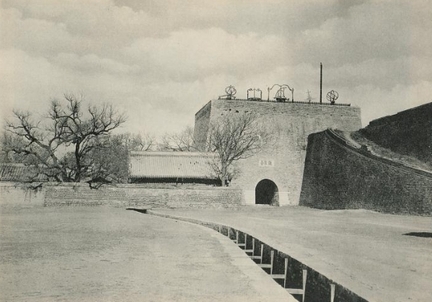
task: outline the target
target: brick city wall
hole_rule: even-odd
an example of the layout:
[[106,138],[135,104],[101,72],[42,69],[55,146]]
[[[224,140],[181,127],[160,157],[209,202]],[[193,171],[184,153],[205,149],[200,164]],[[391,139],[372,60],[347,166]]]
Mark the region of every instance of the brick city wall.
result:
[[300,205],[326,209],[366,209],[389,213],[432,215],[432,175],[422,171],[415,170],[387,160],[379,158],[367,152],[360,152],[344,144],[332,135],[330,131],[309,135],[306,160],[300,201]]
[[103,186],[98,189],[91,189],[85,184],[63,184],[59,185],[49,184],[45,184],[36,192],[25,187],[18,187],[13,184],[2,183],[0,187],[0,198],[3,204],[3,199],[11,204],[24,204],[22,203],[44,206],[79,205],[89,206],[104,205],[118,207],[172,208],[228,208],[241,206],[242,200],[242,191],[237,189],[214,187],[186,188],[154,188],[136,185]]
[[274,141],[259,153],[248,159],[239,161],[240,175],[233,180],[232,184],[245,190],[246,204],[255,204],[255,188],[258,182],[264,179],[270,179],[278,186],[279,194],[279,201],[281,205],[298,204],[304,167],[304,160],[306,153],[307,136],[312,133],[329,128],[336,128],[349,131],[354,131],[361,128],[360,109],[355,107],[335,105],[326,105],[303,103],[283,103],[240,100],[213,100],[204,107],[206,114],[199,111],[196,116],[195,125],[196,137],[206,137],[200,131],[208,131],[208,127],[203,126],[218,118],[221,114],[252,112],[258,115],[264,128],[273,135]]
[[366,127],[359,132],[372,141],[395,152],[406,155],[414,156],[423,161],[432,163],[432,103],[423,105],[401,112],[395,115],[381,118],[373,121]]

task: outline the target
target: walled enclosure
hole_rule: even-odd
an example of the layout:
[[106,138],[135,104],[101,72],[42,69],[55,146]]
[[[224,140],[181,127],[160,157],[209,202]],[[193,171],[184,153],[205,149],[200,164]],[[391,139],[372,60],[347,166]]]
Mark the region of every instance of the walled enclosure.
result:
[[273,134],[274,142],[265,147],[261,152],[247,159],[241,160],[237,163],[241,174],[232,180],[231,186],[242,188],[245,204],[255,204],[255,187],[262,179],[269,179],[277,185],[280,205],[298,205],[299,201],[306,153],[307,138],[309,134],[329,128],[335,128],[352,132],[361,128],[360,108],[343,105],[334,105],[314,103],[271,102],[261,101],[236,100],[212,100],[196,113],[194,135],[198,147],[203,147],[208,137],[210,123],[223,114],[246,112],[252,112],[259,115],[259,121],[265,129]]
[[118,207],[161,208],[231,208],[240,206],[242,201],[242,194],[241,190],[231,188],[209,187],[170,187],[160,188],[152,186],[129,185],[103,186],[98,189],[90,189],[88,185],[83,183],[73,184],[52,184],[46,183],[39,189],[35,191],[22,184],[7,182],[2,182],[0,185],[0,204],[38,206],[98,206],[102,205]]
[[313,134],[309,136],[303,183],[300,201],[300,205],[326,209],[367,209],[390,213],[432,215],[432,174],[406,167],[374,156],[369,153],[364,153],[346,145],[329,131]]

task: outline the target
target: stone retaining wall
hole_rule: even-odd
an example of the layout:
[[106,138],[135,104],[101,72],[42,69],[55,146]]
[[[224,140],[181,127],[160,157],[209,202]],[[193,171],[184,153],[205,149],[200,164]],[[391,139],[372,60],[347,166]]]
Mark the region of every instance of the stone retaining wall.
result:
[[389,213],[427,215],[432,215],[432,176],[427,173],[407,167],[357,151],[333,138],[328,130],[309,136],[301,196],[299,205],[325,209],[366,209]]
[[[263,248],[262,257],[262,263],[270,263],[270,257],[271,251],[274,251],[274,260],[272,274],[282,274],[286,273],[287,277],[286,284],[288,288],[302,289],[303,270],[307,270],[305,297],[304,301],[331,301],[331,284],[335,289],[334,302],[344,301],[345,302],[366,302],[366,300],[344,286],[333,281],[311,267],[304,264],[282,251],[277,250],[259,239],[254,237],[249,234],[226,225],[189,218],[160,213],[150,210],[147,214],[199,224],[217,231],[233,240],[239,240],[240,243],[246,243],[245,249],[249,249],[253,247],[253,255],[261,255],[261,245]],[[284,272],[284,265],[286,257],[288,260],[288,267],[287,272]],[[279,279],[275,282],[283,286],[283,280]],[[302,295],[294,295],[301,301]],[[252,238],[256,242],[252,247]],[[235,235],[238,231],[238,237]]]
[[43,188],[31,189],[31,185],[23,184],[17,184],[9,182],[0,182],[0,205],[40,206],[43,206],[44,203],[45,193]]
[[28,203],[29,204],[42,206],[66,206],[70,205],[85,206],[94,206],[103,205],[119,207],[172,208],[222,208],[237,207],[241,205],[242,201],[242,191],[238,189],[214,187],[199,187],[195,188],[191,187],[183,188],[179,187],[165,188],[152,188],[147,186],[129,185],[103,186],[98,189],[91,189],[85,184],[63,184],[59,185],[49,184],[44,184],[39,191],[35,191],[20,185],[16,185],[12,183],[1,183],[0,188],[0,197],[1,203],[16,204]]

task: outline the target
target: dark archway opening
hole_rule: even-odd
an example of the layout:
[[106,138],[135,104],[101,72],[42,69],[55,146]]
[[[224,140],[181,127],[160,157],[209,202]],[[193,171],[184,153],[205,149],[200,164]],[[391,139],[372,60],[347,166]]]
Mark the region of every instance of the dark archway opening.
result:
[[278,190],[277,186],[273,181],[266,179],[262,179],[257,185],[255,189],[255,203],[258,204],[265,204],[277,206],[279,205],[279,201]]

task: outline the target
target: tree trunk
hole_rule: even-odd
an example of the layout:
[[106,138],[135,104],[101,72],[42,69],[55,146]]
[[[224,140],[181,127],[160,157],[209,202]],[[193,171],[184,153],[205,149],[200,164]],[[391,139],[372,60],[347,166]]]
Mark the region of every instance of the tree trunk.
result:
[[227,168],[224,164],[222,164],[221,175],[221,185],[222,187],[226,187],[227,186],[226,184]]
[[76,167],[75,182],[80,182],[81,178],[81,161],[79,153],[80,145],[80,144],[78,141],[77,144],[75,146],[75,153]]
[[221,176],[221,186],[224,187],[226,186],[225,181],[225,177],[223,176]]

